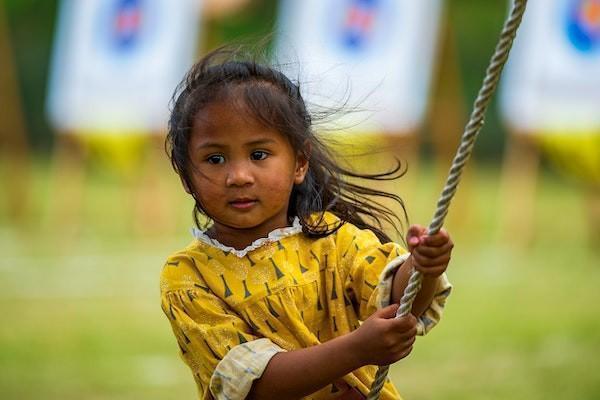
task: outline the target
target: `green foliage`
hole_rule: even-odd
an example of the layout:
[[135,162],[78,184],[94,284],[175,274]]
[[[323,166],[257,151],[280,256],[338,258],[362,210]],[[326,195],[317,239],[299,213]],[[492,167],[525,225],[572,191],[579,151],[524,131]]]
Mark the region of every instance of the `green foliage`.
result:
[[[508,11],[508,2],[500,0],[486,1],[452,0],[447,3],[448,20],[452,25],[455,33],[461,71],[460,79],[462,80],[467,112],[471,111],[472,105],[482,84],[486,68],[493,53],[506,16]],[[496,102],[492,101],[486,116],[486,122],[474,151],[475,155],[484,158],[498,159],[503,152],[505,131],[499,119]]]
[[52,132],[46,119],[45,106],[47,83],[51,53],[51,49],[58,4],[58,0],[5,0],[13,53],[15,60],[21,93],[21,99],[25,116],[28,133],[34,147],[40,149],[47,149],[52,141]]

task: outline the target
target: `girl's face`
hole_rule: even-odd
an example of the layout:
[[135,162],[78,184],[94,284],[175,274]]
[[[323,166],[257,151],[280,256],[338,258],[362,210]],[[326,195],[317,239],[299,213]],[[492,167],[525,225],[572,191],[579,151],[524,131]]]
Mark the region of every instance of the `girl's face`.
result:
[[290,197],[294,184],[300,184],[304,179],[308,166],[307,160],[293,149],[287,138],[272,128],[265,127],[244,113],[229,106],[226,101],[210,104],[199,112],[195,119],[189,143],[189,155],[193,167],[191,173],[192,189],[206,214],[215,222],[208,234],[222,243],[239,249],[245,247],[260,237],[264,237],[271,231],[288,225],[287,213]]

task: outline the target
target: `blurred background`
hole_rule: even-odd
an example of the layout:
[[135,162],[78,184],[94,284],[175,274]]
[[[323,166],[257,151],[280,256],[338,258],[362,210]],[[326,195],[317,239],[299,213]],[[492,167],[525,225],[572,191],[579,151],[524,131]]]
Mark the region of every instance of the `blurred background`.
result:
[[[367,152],[376,143],[388,156],[366,154],[352,165],[369,170],[389,167],[392,155],[409,163],[405,178],[386,187],[405,198],[410,221],[428,225],[457,144],[510,4],[504,1],[280,0],[1,0],[0,11],[0,271],[0,399],[179,399],[196,397],[192,376],[178,357],[177,345],[159,305],[158,277],[166,256],[189,243],[193,201],[184,193],[163,149],[170,96],[190,64],[204,53],[229,42],[258,45],[300,81],[309,102],[330,107],[346,100],[364,111],[340,116],[335,125],[322,131]],[[446,222],[456,244],[449,275],[455,287],[443,321],[429,336],[419,339],[411,356],[393,367],[390,376],[406,399],[600,398],[600,295],[600,28],[600,0],[531,0],[508,67]]]

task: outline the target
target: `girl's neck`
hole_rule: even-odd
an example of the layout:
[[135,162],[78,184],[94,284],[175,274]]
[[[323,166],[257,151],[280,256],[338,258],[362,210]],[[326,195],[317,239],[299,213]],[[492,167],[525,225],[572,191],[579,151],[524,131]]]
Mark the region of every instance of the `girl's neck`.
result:
[[230,247],[232,247],[237,250],[241,250],[245,248],[251,244],[255,240],[259,238],[253,239],[245,233],[244,234],[240,234],[239,230],[236,232],[232,230],[230,231],[216,230],[214,225],[206,231],[206,235],[224,245]]

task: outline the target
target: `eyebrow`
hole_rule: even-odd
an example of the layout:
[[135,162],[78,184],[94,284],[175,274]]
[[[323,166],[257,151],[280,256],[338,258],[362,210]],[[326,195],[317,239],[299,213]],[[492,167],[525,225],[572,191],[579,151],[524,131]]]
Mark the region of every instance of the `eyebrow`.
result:
[[[268,138],[262,138],[243,144],[246,146],[251,147],[270,144],[276,143],[274,139]],[[227,145],[217,142],[212,142],[208,141],[210,142],[205,142],[197,146],[196,150],[211,148],[223,149],[228,147]]]
[[247,146],[256,146],[270,144],[274,144],[276,141],[270,138],[261,138],[263,139],[259,139],[246,143]]

